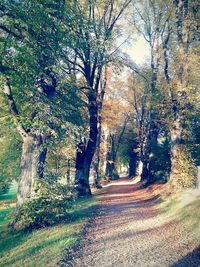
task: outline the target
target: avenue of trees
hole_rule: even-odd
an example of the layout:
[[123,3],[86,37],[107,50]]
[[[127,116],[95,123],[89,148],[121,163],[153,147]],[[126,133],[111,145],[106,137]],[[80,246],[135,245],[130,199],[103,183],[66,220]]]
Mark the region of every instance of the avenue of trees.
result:
[[[198,68],[199,39],[198,28],[199,23],[198,0],[144,0],[140,1],[128,0],[61,0],[57,1],[29,0],[2,0],[0,4],[0,143],[0,194],[5,193],[14,179],[18,182],[17,205],[18,210],[38,196],[35,205],[39,205],[38,195],[43,193],[43,187],[51,185],[50,194],[69,195],[62,201],[67,201],[72,197],[91,196],[91,185],[99,189],[102,183],[119,177],[119,172],[126,169],[130,178],[141,174],[141,181],[146,186],[158,180],[169,183],[175,187],[195,187],[197,182],[197,167],[200,163],[200,102]],[[149,57],[143,65],[136,65],[133,59],[121,50],[127,39],[125,30],[132,32],[127,42],[134,42],[134,37],[141,36],[145,39],[149,47]],[[141,173],[137,170],[141,165]]]

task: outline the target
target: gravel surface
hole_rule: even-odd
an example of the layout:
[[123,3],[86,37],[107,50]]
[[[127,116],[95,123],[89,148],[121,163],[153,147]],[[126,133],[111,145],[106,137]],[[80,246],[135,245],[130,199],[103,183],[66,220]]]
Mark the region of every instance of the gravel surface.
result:
[[153,202],[157,199],[149,189],[139,189],[137,184],[127,179],[120,179],[119,181],[109,184],[104,193],[99,196],[100,206],[100,210],[99,214],[89,226],[86,230],[84,246],[76,254],[74,263],[65,264],[65,266],[84,267],[147,267],[153,266],[157,267],[172,266],[196,267],[200,265],[200,248],[197,242],[184,228],[180,222],[170,219],[164,214],[160,214]]

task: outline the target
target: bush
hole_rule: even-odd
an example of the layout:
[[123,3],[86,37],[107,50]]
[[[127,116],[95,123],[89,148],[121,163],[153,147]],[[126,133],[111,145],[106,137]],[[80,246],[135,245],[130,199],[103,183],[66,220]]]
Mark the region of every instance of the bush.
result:
[[119,175],[115,170],[112,175],[112,180],[116,180],[120,179],[120,176]]
[[68,211],[72,203],[73,197],[71,191],[66,186],[61,184],[57,182],[51,182],[50,184],[48,180],[37,180],[34,193],[21,207],[16,209],[11,216],[11,221],[9,227],[14,230],[30,230],[39,228],[53,225],[61,222],[68,221],[70,218]]
[[180,154],[179,161],[179,165],[180,175],[176,182],[180,187],[185,188],[194,188],[196,184],[197,175],[197,171],[194,160],[193,160],[189,151],[185,148],[185,149],[183,148]]
[[10,182],[9,184],[7,183],[1,182],[0,180],[0,195],[2,195],[8,193],[10,186]]

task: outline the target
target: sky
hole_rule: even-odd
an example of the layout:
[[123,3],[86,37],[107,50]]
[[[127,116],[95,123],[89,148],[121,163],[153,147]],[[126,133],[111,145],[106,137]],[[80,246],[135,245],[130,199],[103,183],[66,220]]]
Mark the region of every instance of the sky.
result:
[[142,36],[138,36],[137,39],[133,40],[127,45],[122,48],[123,51],[129,54],[131,58],[136,64],[140,65],[144,64],[147,59],[148,57],[149,59],[150,51],[149,46],[147,42],[146,42]]

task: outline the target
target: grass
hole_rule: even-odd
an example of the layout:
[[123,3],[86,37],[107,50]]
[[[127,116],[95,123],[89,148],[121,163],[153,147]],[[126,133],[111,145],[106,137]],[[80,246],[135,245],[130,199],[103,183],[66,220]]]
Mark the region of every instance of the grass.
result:
[[200,242],[200,193],[199,193],[195,190],[190,189],[192,190],[181,191],[177,193],[167,197],[165,195],[164,201],[162,201],[159,205],[161,211],[166,213],[170,218],[176,219],[182,223],[185,227],[187,231],[191,233],[192,237]]
[[0,196],[0,203],[2,203],[2,201],[15,201],[16,199],[17,187],[17,183],[16,181],[12,181],[14,182],[12,183],[8,192],[8,193],[1,195]]
[[72,248],[76,244],[82,230],[92,215],[95,210],[96,205],[95,198],[86,198],[75,202],[70,211],[71,215],[71,221],[65,224],[61,224],[51,227],[45,228],[28,233],[17,232],[13,233],[9,232],[7,228],[8,220],[7,216],[13,208],[8,205],[1,205],[6,201],[15,200],[13,188],[11,188],[7,195],[2,197],[0,203],[0,266],[11,266],[15,267],[20,266],[41,266],[39,267],[48,266],[57,266],[58,262],[61,260],[65,250]]
[[6,194],[0,195],[0,235],[4,230],[8,223],[8,219],[7,215],[13,210],[12,204],[15,203],[17,191],[17,183],[15,180],[11,185],[11,186],[9,190]]

